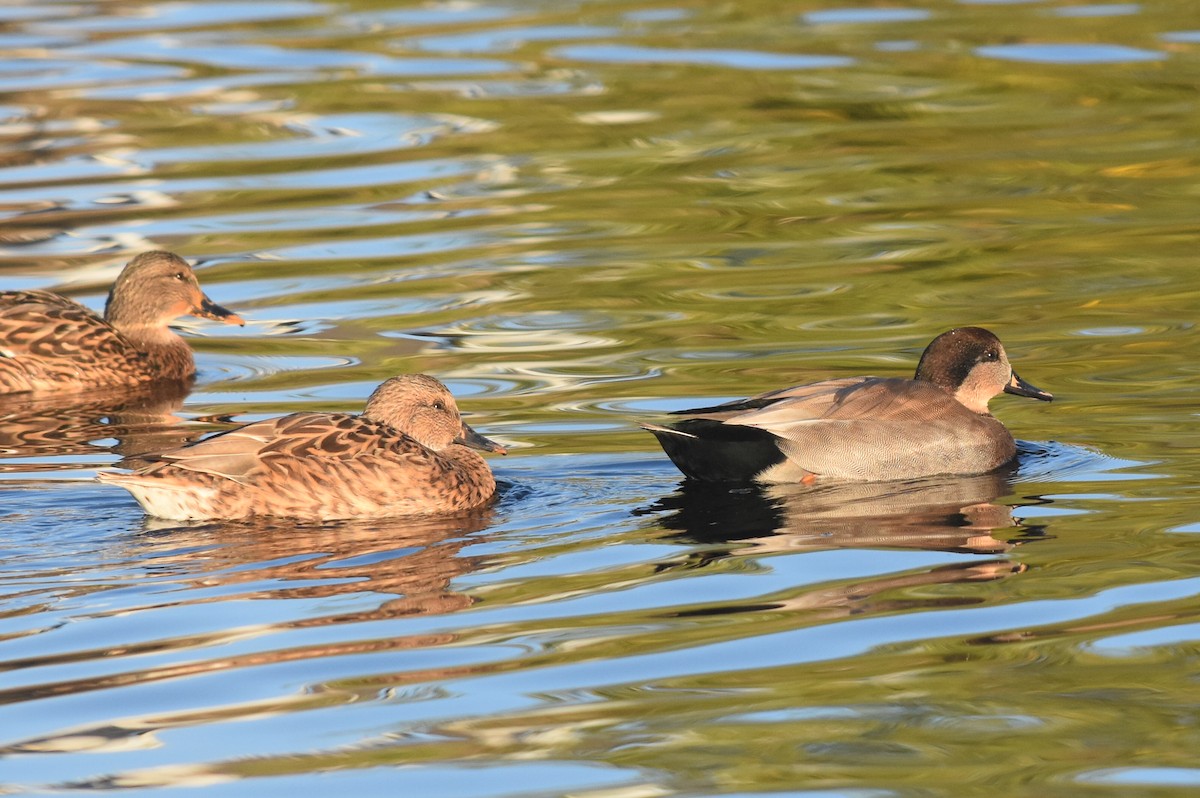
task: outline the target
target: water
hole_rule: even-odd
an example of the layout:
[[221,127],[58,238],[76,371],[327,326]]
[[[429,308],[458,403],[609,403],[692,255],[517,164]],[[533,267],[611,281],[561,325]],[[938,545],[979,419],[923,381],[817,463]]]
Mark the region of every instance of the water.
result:
[[[248,319],[245,330],[189,321],[201,376],[192,394],[77,407],[9,400],[0,412],[0,792],[27,794],[123,789],[134,794],[288,795],[591,796],[1191,795],[1197,790],[1200,471],[1195,462],[1197,114],[1200,38],[1192,3],[973,2],[658,4],[639,2],[321,3],[18,3],[0,7],[0,287],[55,289],[98,308],[119,266],[140,249],[166,247],[193,259],[210,296]],[[90,481],[97,469],[237,423],[300,409],[358,410],[376,383],[403,370],[431,372],[448,382],[476,428],[511,448],[492,461],[503,488],[496,507],[464,518],[309,526],[172,525],[145,519],[125,492]],[[1057,395],[1051,406],[1002,396],[992,407],[1023,442],[1016,471],[970,479],[768,492],[687,489],[638,419],[826,376],[909,373],[930,338],[960,323],[995,329],[1023,377]]]

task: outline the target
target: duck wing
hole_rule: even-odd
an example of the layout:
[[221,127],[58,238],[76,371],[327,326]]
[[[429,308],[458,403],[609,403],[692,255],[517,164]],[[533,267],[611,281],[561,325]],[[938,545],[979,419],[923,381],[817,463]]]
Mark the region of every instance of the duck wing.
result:
[[90,310],[77,302],[47,291],[0,291],[0,385],[10,390],[28,390],[42,382],[63,383],[96,368],[121,370],[135,374],[145,369],[146,356],[122,334]]
[[792,449],[802,447],[813,432],[812,425],[830,415],[846,412],[845,405],[872,401],[861,390],[862,386],[879,381],[875,378],[857,377],[832,380],[787,388],[713,406],[675,412],[681,419],[667,426],[642,423],[642,427],[654,434],[672,461],[687,477],[707,481],[747,481],[764,478],[774,481],[798,481],[815,471],[816,463],[806,467],[804,459],[791,457]]
[[967,410],[944,391],[934,385],[909,379],[865,377],[825,381],[786,389],[743,401],[754,402],[758,405],[732,414],[722,420],[727,423],[759,427],[763,429],[784,430],[814,422],[855,421],[880,421],[907,423],[932,420],[948,416],[957,417]]
[[777,415],[794,420],[820,418],[832,409],[859,398],[856,394],[864,384],[885,381],[875,377],[856,377],[829,380],[771,391],[751,397],[732,401],[709,407],[676,411],[671,414],[691,419],[702,419],[727,423],[736,423],[754,426],[757,419],[771,419]]
[[258,476],[301,464],[309,470],[319,470],[348,461],[369,458],[417,459],[431,454],[424,446],[388,425],[358,416],[345,414],[304,412],[257,422],[213,436],[191,445],[159,453],[152,458],[158,462],[150,470],[171,467],[209,474],[246,484]]

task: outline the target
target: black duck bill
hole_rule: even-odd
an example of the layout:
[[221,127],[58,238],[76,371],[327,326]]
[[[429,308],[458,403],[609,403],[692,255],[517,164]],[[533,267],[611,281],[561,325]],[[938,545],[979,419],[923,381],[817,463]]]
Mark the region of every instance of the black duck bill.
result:
[[1052,401],[1053,395],[1021,379],[1014,371],[1009,382],[1003,389],[1005,393],[1032,398],[1042,401]]

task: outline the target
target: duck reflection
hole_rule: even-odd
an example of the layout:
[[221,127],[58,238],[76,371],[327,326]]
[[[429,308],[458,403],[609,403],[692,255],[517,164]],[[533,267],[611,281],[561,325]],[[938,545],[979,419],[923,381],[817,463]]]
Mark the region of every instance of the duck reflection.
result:
[[[128,643],[89,652],[110,661],[117,656],[136,664],[138,656],[194,649],[211,650],[237,639],[264,636],[264,644],[253,651],[226,656],[217,655],[113,672],[9,692],[6,698],[28,700],[46,695],[76,694],[253,667],[382,652],[421,649],[455,643],[457,633],[437,630],[405,634],[343,635],[329,643],[322,638],[291,645],[265,642],[289,631],[452,612],[471,606],[473,598],[450,587],[453,579],[491,564],[486,558],[462,556],[463,549],[486,538],[473,535],[492,524],[491,508],[454,516],[327,523],[320,525],[276,523],[239,523],[178,526],[147,518],[141,532],[129,541],[128,558],[143,563],[156,578],[190,584],[190,591],[172,591],[178,604],[214,604],[218,614],[240,600],[300,599],[289,619]],[[0,745],[0,754],[123,750],[160,745],[155,736],[161,731],[207,723],[220,716],[238,718],[377,699],[379,691],[405,681],[449,680],[490,666],[453,664],[442,667],[314,684],[298,695],[250,703],[130,716]],[[79,651],[27,660],[26,665],[48,666],[78,661]],[[364,608],[326,612],[340,603],[324,601],[339,596]]]
[[[111,389],[66,395],[11,394],[0,397],[0,455],[21,458],[82,456],[115,453],[136,460],[139,455],[181,445],[204,434],[208,430],[181,426],[177,414],[192,386],[188,381],[167,381],[132,389]],[[79,463],[20,463],[0,464],[0,471],[31,471],[82,467]]]
[[[1018,523],[1009,507],[995,500],[1011,492],[1010,472],[996,472],[984,475],[887,483],[849,483],[818,485],[730,486],[685,482],[679,491],[640,512],[651,513],[670,511],[658,522],[671,531],[670,537],[692,543],[731,544],[697,549],[662,569],[702,567],[727,558],[851,548],[918,549],[985,555],[999,555],[1041,535],[1041,529]],[[674,615],[689,616],[751,612],[801,612],[811,620],[830,620],[850,616],[974,605],[985,599],[973,591],[929,595],[920,590],[923,586],[998,580],[1025,572],[1025,564],[995,557],[804,586],[791,596],[774,596],[767,600],[690,609]]]
[[796,550],[800,548],[922,548],[926,550],[991,554],[1006,552],[1036,530],[1020,526],[1010,507],[995,501],[1010,492],[1012,469],[986,474],[889,482],[836,482],[824,485],[715,485],[688,480],[673,494],[641,512],[671,511],[660,521],[665,528],[679,530],[680,536],[699,542],[746,541],[773,550]]
[[740,541],[754,544],[758,551],[843,548],[908,548],[998,555],[1041,532],[1018,524],[1009,507],[994,500],[1011,492],[1011,469],[977,476],[936,478],[886,483],[831,483],[823,485],[723,486],[685,481],[677,493],[661,500],[643,512],[671,511],[660,523],[696,542]]
[[[156,568],[180,569],[207,585],[248,586],[248,598],[295,599],[325,598],[343,595],[397,596],[384,602],[372,601],[370,609],[294,620],[280,626],[295,628],[449,612],[471,606],[472,598],[449,588],[454,579],[484,566],[483,558],[462,556],[463,550],[481,539],[469,536],[490,526],[495,511],[489,507],[456,515],[302,524],[283,521],[239,522],[183,526],[147,517],[139,546],[167,551],[153,556]],[[201,574],[197,572],[197,549],[205,549]]]

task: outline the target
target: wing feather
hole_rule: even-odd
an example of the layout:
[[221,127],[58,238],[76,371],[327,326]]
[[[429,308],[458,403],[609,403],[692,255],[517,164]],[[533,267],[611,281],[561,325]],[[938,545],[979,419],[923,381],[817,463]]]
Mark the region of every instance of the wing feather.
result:
[[427,454],[427,450],[417,442],[386,424],[347,414],[305,412],[256,422],[156,456],[162,465],[210,474],[246,484],[264,473],[302,466],[306,472],[318,472],[324,468],[348,461],[385,455],[392,458],[415,457]]
[[92,311],[76,302],[49,291],[0,291],[0,373],[7,374],[15,387],[23,377],[34,383],[40,380],[61,380],[93,367],[120,369],[134,373],[145,368],[146,356],[124,336]]
[[722,419],[724,423],[757,427],[784,437],[797,428],[807,428],[817,423],[847,422],[857,424],[879,422],[885,425],[933,421],[945,417],[957,417],[969,412],[948,394],[933,385],[901,378],[857,378],[844,380],[832,380],[779,391],[774,401],[758,409],[735,414]]

